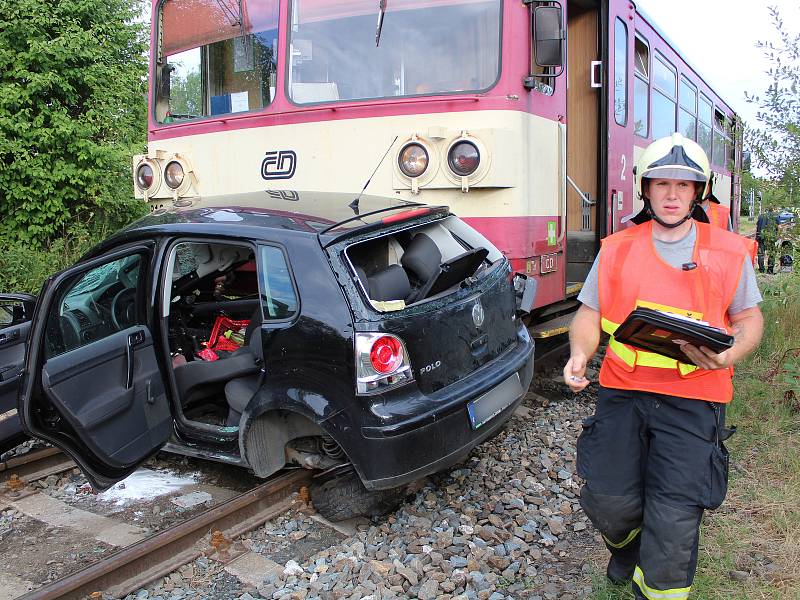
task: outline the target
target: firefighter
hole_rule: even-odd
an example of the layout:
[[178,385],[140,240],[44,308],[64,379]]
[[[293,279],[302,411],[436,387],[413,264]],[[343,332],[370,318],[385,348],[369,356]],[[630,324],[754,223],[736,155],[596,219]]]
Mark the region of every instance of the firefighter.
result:
[[[694,142],[676,134],[653,142],[643,153],[636,168],[636,187],[644,205],[632,226],[605,239],[578,300],[582,303],[570,328],[570,357],[563,371],[564,381],[576,393],[590,385],[586,375],[587,364],[599,346],[601,330],[611,334],[599,375],[599,390],[595,414],[584,421],[577,448],[577,471],[584,480],[580,503],[612,552],[606,574],[615,584],[631,580],[635,597],[653,600],[688,598],[696,567],[699,525],[704,510],[719,507],[727,490],[727,453],[722,442],[731,432],[724,424],[725,405],[732,399],[732,365],[750,353],[760,342],[763,326],[754,271],[742,237],[708,224],[699,202],[707,195],[710,170],[704,151]],[[705,321],[714,326],[727,328],[736,338],[732,347],[721,353],[686,344],[681,347],[688,360],[684,363],[622,344],[612,336],[616,328],[636,306],[645,306]]]
[[702,207],[708,217],[710,224],[725,229],[729,231],[733,231],[731,215],[729,208],[721,204],[713,193],[712,183],[710,180],[707,194],[701,204]]

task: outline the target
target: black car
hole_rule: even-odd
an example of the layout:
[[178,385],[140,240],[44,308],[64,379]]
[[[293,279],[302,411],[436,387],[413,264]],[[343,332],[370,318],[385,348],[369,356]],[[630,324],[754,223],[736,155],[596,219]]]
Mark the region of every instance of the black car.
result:
[[26,439],[19,420],[17,408],[17,393],[20,374],[24,364],[26,343],[36,299],[35,297],[27,294],[0,294],[0,455]]
[[98,245],[73,267],[51,277],[44,285],[33,316],[19,399],[19,415],[26,431],[65,450],[78,464],[96,489],[105,489],[128,475],[160,448],[244,467],[263,478],[291,466],[319,469],[313,496],[319,512],[337,519],[362,512],[386,499],[386,492],[461,461],[472,448],[499,431],[523,396],[532,378],[534,345],[515,307],[516,294],[508,261],[483,236],[443,208],[366,197],[355,203],[339,194],[262,193],[194,201],[190,206],[154,212]]

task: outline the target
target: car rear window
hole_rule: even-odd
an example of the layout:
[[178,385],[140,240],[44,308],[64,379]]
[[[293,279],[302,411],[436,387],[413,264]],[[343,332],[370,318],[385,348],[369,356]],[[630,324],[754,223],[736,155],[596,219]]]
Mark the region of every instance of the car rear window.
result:
[[473,278],[478,279],[504,256],[482,235],[454,215],[446,218],[376,236],[351,244],[345,252],[350,268],[358,285],[373,307],[380,311],[400,310],[410,305],[442,295],[459,288],[464,281]]

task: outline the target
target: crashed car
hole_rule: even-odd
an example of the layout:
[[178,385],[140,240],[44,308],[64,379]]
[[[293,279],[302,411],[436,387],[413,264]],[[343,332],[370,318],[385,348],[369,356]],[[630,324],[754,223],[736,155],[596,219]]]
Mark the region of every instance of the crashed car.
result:
[[532,378],[534,345],[517,311],[515,289],[508,261],[489,241],[445,208],[364,197],[356,204],[341,195],[293,193],[291,197],[257,193],[194,201],[187,207],[158,210],[102,242],[71,268],[51,277],[44,285],[31,324],[19,398],[19,417],[27,433],[60,447],[74,459],[97,490],[107,489],[160,449],[244,467],[263,479],[287,467],[317,469],[311,496],[319,512],[334,520],[377,511],[404,485],[462,461],[472,448],[499,432],[521,400]]
[[30,323],[36,300],[34,296],[26,294],[0,294],[0,454],[4,453],[22,442],[26,439],[19,420],[17,408],[17,393],[20,374],[24,364],[26,344]]

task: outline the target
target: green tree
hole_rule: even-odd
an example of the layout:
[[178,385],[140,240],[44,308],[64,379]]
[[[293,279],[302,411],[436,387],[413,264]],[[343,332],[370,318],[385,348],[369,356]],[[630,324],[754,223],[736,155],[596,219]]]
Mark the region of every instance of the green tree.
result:
[[747,95],[747,100],[758,107],[757,119],[758,125],[747,130],[747,141],[759,165],[767,171],[770,180],[785,191],[786,204],[797,206],[800,195],[800,34],[788,29],[776,7],[768,7],[777,37],[775,41],[759,42],[758,47],[762,49],[770,65],[767,73],[772,82],[762,95]]
[[47,243],[75,223],[96,220],[117,223],[127,220],[138,208],[132,200],[131,156],[145,148],[146,118],[147,25],[141,22],[143,0],[8,0],[0,13],[0,215],[0,235],[6,240],[17,240],[38,245]]
[[172,74],[170,85],[170,110],[172,115],[190,115],[203,116],[202,102],[201,79],[199,70],[191,70],[184,76]]

